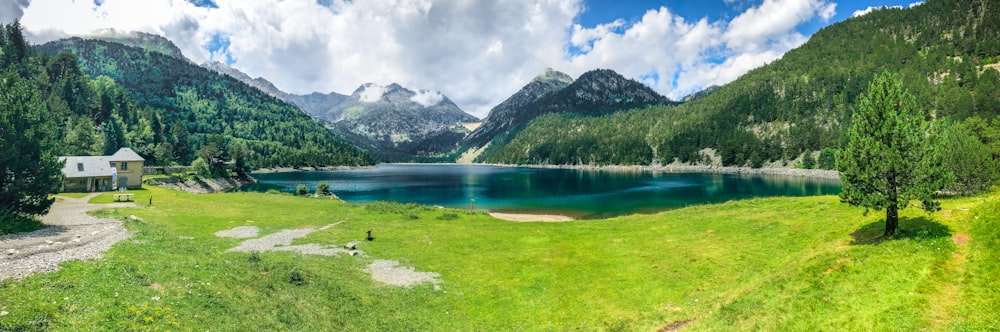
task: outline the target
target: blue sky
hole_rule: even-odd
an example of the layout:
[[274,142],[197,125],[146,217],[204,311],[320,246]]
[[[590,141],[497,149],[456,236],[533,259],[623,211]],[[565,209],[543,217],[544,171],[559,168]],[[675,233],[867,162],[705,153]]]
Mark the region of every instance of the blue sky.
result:
[[[730,1],[716,0],[689,1],[679,0],[658,0],[654,1],[640,0],[617,1],[613,0],[586,0],[585,5],[586,9],[575,21],[582,25],[591,27],[621,18],[629,22],[637,22],[647,10],[665,7],[688,20],[695,20],[705,17],[712,21],[731,19],[747,8],[755,4],[759,4],[762,0],[734,0]],[[814,21],[801,26],[797,29],[801,34],[810,35],[828,25],[851,17],[855,11],[863,10],[869,7],[894,6],[901,6],[905,7],[920,0],[903,1],[895,0],[876,1],[868,0],[847,0],[845,1],[835,1],[837,5],[836,14],[829,22]]]
[[480,117],[550,67],[576,77],[590,69],[607,68],[644,83],[667,97],[677,99],[712,85],[724,85],[752,69],[780,58],[784,53],[806,42],[815,31],[870,7],[909,6],[911,2],[895,0],[708,0],[704,1],[510,0],[113,0],[72,1],[66,0],[0,0],[0,22],[20,18],[30,40],[36,44],[69,36],[86,36],[99,28],[154,33],[170,39],[195,63],[221,61],[254,77],[262,77],[291,93],[331,92],[350,93],[363,83],[398,83],[409,88],[441,91],[465,110]]

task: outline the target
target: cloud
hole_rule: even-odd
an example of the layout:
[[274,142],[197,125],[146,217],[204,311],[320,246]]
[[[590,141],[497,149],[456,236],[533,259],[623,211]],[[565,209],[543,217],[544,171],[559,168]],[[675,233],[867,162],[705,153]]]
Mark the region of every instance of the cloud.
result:
[[[877,10],[890,9],[903,9],[904,7],[900,5],[893,6],[870,6],[866,8],[861,10],[857,10],[852,13],[852,17],[857,17],[862,16]],[[915,3],[911,3],[908,8],[912,8],[919,5],[924,2],[917,2]]]
[[[293,93],[328,92],[350,92],[365,82],[398,83],[413,90],[425,89],[440,91],[465,110],[481,117],[549,66],[576,76],[594,68],[609,68],[645,83],[674,100],[709,85],[725,84],[749,70],[778,58],[807,39],[796,31],[797,26],[816,20],[826,21],[835,14],[836,4],[823,0],[773,0],[755,1],[727,0],[731,6],[749,7],[730,21],[710,21],[706,18],[685,19],[665,7],[650,9],[637,21],[614,20],[590,28],[573,23],[585,6],[578,0],[539,0],[528,3],[520,0],[396,0],[392,1],[298,0],[227,0],[205,1],[165,0],[105,0],[98,5],[94,1],[32,0],[27,7],[6,5],[19,11],[4,9],[3,13],[21,16],[30,41],[38,43],[109,27],[159,34],[171,39],[186,56],[199,63],[212,60],[228,63],[253,77],[263,76],[280,88]],[[15,0],[15,4],[27,4],[27,0]]]
[[785,52],[804,43],[809,39],[798,32],[795,27],[817,19],[827,21],[836,14],[836,4],[820,0],[765,0],[760,4],[743,12],[730,21],[710,22],[706,19],[690,22],[675,14],[665,7],[648,11],[640,21],[620,32],[600,26],[589,30],[574,25],[572,40],[576,46],[578,40],[586,40],[590,52],[572,56],[569,67],[572,74],[598,67],[611,68],[627,76],[637,78],[660,92],[675,100],[709,86],[726,84],[748,71],[780,58]]
[[30,0],[6,0],[1,2],[0,3],[0,23],[6,24],[12,22],[16,19],[20,18],[23,14],[23,9],[30,4]]

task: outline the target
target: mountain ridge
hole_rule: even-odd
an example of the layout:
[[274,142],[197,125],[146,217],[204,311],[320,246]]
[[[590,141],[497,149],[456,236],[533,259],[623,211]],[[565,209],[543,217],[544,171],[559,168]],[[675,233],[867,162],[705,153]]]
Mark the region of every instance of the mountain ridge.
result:
[[487,120],[461,143],[465,150],[478,150],[482,153],[474,160],[481,162],[496,160],[494,155],[504,149],[504,145],[514,137],[526,126],[538,117],[549,114],[568,113],[585,116],[600,116],[649,105],[670,104],[674,102],[633,79],[629,79],[609,69],[597,69],[586,72],[574,80],[568,80],[568,75],[548,69],[491,111]]

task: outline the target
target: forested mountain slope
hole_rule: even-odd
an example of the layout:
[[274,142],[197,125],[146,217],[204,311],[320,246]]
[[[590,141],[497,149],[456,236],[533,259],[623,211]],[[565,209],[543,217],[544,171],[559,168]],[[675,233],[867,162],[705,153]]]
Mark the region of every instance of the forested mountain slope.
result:
[[[149,131],[150,142],[134,149],[145,157],[154,157],[159,140],[170,143],[170,137],[186,136],[187,146],[175,147],[169,158],[184,165],[195,157],[195,152],[207,147],[206,155],[229,160],[231,147],[247,147],[246,163],[251,167],[324,165],[352,165],[371,164],[374,160],[364,151],[338,138],[328,130],[292,105],[268,95],[229,76],[215,73],[184,60],[157,52],[106,41],[76,38],[55,41],[36,47],[41,51],[60,58],[73,59],[59,54],[65,50],[76,54],[76,59],[64,66],[71,72],[76,70],[92,77],[104,77],[111,85],[120,84],[128,94],[122,98],[122,105],[132,103],[144,113],[145,124],[138,124],[138,132]],[[96,126],[103,126],[105,119],[94,119]],[[73,91],[66,90],[67,98],[72,99]]]
[[[582,117],[566,114],[538,118],[511,142],[505,154],[488,161],[508,163],[551,163],[638,164],[682,162],[704,162],[719,157],[724,165],[759,167],[768,162],[781,164],[840,146],[853,105],[874,75],[882,71],[899,72],[927,117],[957,122],[972,116],[988,121],[1000,113],[1000,74],[986,65],[996,63],[1000,52],[1000,2],[988,0],[959,1],[932,0],[910,9],[883,9],[827,27],[819,31],[805,44],[772,63],[755,70],[705,96],[676,107],[656,107],[600,117]],[[605,151],[594,153],[593,143],[603,146],[630,147],[630,151]]]
[[507,144],[513,138],[529,123],[540,116],[563,113],[567,116],[600,116],[647,105],[663,105],[671,102],[648,87],[634,80],[628,79],[611,70],[598,69],[584,73],[574,82],[568,75],[550,70],[540,75],[510,98],[492,109],[485,122],[462,143],[464,147],[474,149],[489,145],[476,160],[486,162],[515,162],[508,159],[513,156]]

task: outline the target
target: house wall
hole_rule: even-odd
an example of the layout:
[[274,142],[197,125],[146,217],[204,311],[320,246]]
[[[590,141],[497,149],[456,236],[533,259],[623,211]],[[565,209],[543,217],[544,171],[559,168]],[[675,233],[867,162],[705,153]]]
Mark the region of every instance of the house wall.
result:
[[77,178],[65,178],[63,184],[62,192],[80,192],[103,191],[111,190],[111,177],[79,177]]
[[89,181],[88,178],[65,178],[62,191],[65,192],[84,192],[89,191],[88,184]]
[[117,172],[119,179],[126,178],[127,182],[126,187],[132,189],[141,188],[142,184],[142,180],[144,163],[143,161],[128,161],[126,162],[116,161],[111,163],[117,168]]

